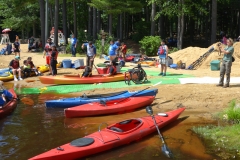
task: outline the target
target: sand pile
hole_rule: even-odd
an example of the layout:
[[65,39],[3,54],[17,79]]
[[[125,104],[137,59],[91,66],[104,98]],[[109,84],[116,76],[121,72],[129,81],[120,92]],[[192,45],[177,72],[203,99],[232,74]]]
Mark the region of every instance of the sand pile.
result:
[[[191,47],[189,47],[171,54],[170,55],[173,59],[174,63],[177,63],[180,59],[184,64],[185,62],[187,67],[188,66],[198,59],[201,56],[207,52],[212,47],[214,47],[214,51],[204,60],[199,68],[206,69],[204,68],[209,68],[210,64],[212,60],[221,60],[223,56],[223,53],[220,57],[219,54],[219,49],[217,45],[220,42],[213,44],[207,48]],[[240,42],[236,42],[235,44],[234,42],[234,50],[235,48],[234,56],[236,61],[234,62],[240,62]]]

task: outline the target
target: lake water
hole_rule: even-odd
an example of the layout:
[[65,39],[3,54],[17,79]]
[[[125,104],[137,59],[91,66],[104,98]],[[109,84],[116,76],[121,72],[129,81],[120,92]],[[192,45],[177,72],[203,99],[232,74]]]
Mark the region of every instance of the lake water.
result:
[[[98,127],[102,121],[110,124],[131,118],[137,118],[147,115],[144,108],[135,112],[119,115],[114,115],[94,117],[78,118],[68,119],[64,117],[63,109],[47,109],[44,104],[45,100],[69,97],[69,95],[40,94],[38,95],[19,95],[20,99],[18,106],[10,116],[0,120],[0,160],[25,160],[41,153],[57,147],[61,145],[94,132],[98,130]],[[186,110],[175,123],[161,129],[161,132],[165,138],[168,146],[174,155],[174,159],[220,159],[216,155],[208,153],[204,143],[199,137],[190,130],[195,125],[200,125],[198,124],[192,123],[188,117],[189,112]],[[145,160],[152,159],[150,160],[168,159],[161,152],[161,141],[160,141],[156,130],[156,132],[136,142],[101,153],[84,158],[82,159],[95,160],[121,160],[132,159]],[[208,123],[206,122],[201,122],[201,124]]]

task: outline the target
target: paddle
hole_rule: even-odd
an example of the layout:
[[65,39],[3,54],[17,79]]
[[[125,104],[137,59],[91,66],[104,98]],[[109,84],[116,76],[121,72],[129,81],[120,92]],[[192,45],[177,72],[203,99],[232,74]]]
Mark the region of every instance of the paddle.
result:
[[115,104],[119,103],[137,94],[146,90],[150,88],[158,85],[162,83],[162,81],[159,82],[146,88],[135,93],[128,97],[124,98],[117,102],[115,102]]
[[146,106],[146,111],[151,117],[152,115],[152,118],[154,122],[154,123],[159,135],[160,140],[161,138],[162,144],[163,144],[161,148],[163,153],[165,153],[163,154],[169,158],[172,158],[172,154],[168,147],[167,146],[162,135],[161,134],[156,122],[155,117],[154,117],[152,108],[149,106],[147,108]]
[[93,64],[98,73],[99,74],[100,74],[96,66],[94,65],[96,64]]

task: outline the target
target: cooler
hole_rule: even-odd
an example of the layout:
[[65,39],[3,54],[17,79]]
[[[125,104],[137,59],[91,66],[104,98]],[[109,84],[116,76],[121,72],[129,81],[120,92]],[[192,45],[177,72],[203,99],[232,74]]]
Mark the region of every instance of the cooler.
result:
[[218,60],[213,60],[212,62],[211,60],[210,67],[211,65],[211,70],[214,71],[220,70],[220,61]]
[[64,68],[71,68],[72,62],[73,61],[69,59],[65,59],[62,61],[63,67]]
[[77,69],[83,66],[84,66],[84,62],[83,59],[78,59],[74,61],[74,65],[75,69]]
[[98,67],[97,69],[99,74],[107,74],[107,72],[108,68],[106,67]]

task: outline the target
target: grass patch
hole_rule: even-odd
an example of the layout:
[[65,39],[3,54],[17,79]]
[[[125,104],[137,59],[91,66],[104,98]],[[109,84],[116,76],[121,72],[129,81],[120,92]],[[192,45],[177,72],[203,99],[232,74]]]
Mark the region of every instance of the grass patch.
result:
[[209,126],[193,127],[192,130],[196,133],[200,135],[201,135],[201,137],[211,140],[214,142],[211,146],[215,148],[216,147],[222,149],[234,150],[238,150],[240,147],[239,134],[240,136],[240,125],[238,124],[233,124],[235,125],[221,126]]
[[239,101],[236,100],[232,100],[229,104],[228,108],[217,114],[213,116],[221,123],[218,123],[223,125],[215,126],[214,125],[208,126],[193,127],[192,130],[199,135],[207,140],[209,140],[212,142],[211,149],[216,152],[216,151],[222,154],[218,154],[222,156],[226,156],[226,151],[233,152],[234,156],[237,155],[238,158],[240,155],[240,150],[239,152],[240,144],[239,138],[240,132],[240,105]]

